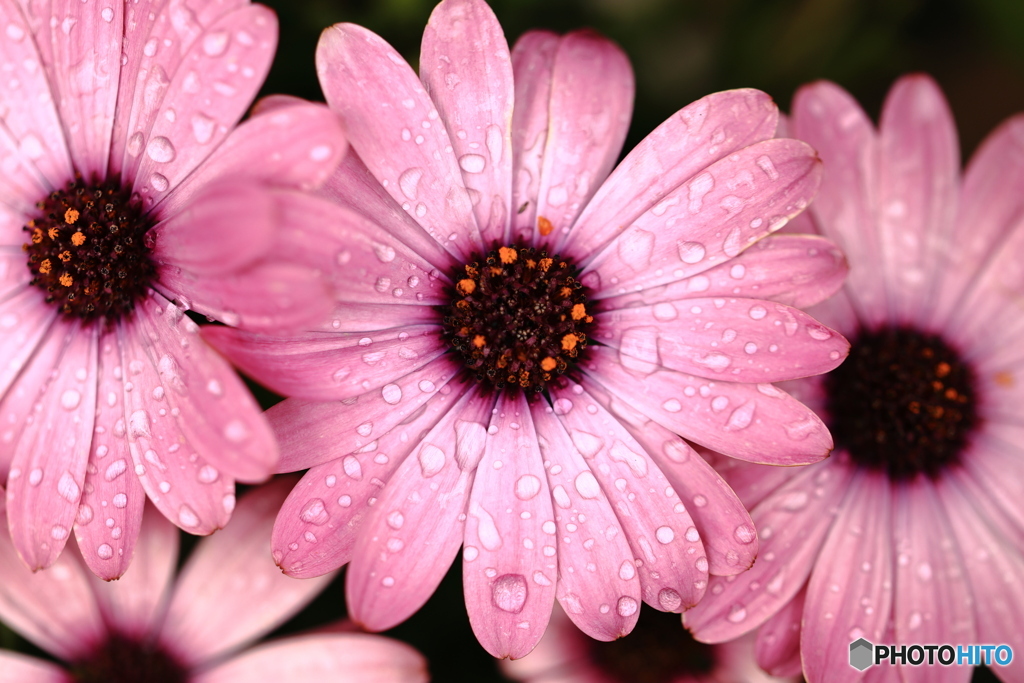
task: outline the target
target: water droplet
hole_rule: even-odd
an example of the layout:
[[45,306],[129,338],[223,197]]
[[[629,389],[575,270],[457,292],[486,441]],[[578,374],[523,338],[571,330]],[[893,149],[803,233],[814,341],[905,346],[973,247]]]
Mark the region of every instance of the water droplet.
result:
[[749,525],[743,524],[736,527],[734,534],[737,540],[744,544],[748,544],[754,541],[756,537],[756,531]]
[[747,427],[751,424],[755,410],[755,405],[752,401],[748,401],[743,404],[732,411],[725,426],[725,431],[735,431],[743,429]]
[[915,630],[921,626],[923,622],[923,617],[920,611],[914,611],[909,615],[908,624],[908,628],[911,630]]
[[346,474],[351,478],[355,480],[362,480],[361,464],[355,456],[349,455],[343,458],[343,468]]
[[372,433],[373,427],[373,423],[368,421],[361,424],[357,426],[356,430],[357,434],[364,437],[368,436]]
[[394,248],[388,245],[376,243],[374,243],[372,248],[378,260],[384,263],[390,263],[396,258],[396,252]]
[[394,510],[387,515],[386,520],[389,527],[396,530],[401,529],[404,523],[404,517],[400,510]]
[[746,609],[741,605],[733,605],[727,617],[728,621],[735,623],[741,623],[746,617]]
[[598,482],[590,470],[584,470],[578,474],[574,481],[575,487],[580,496],[586,499],[594,499],[599,497],[601,490]]
[[[58,480],[57,488],[60,495],[69,502],[77,504],[79,501],[81,490],[70,473],[65,471]],[[30,476],[30,484],[31,482],[31,474]]]
[[179,508],[178,519],[182,527],[193,528],[199,525],[200,521],[195,512],[187,505],[183,505]]
[[219,471],[215,468],[208,464],[201,467],[197,473],[197,480],[205,484],[214,483],[219,477]]
[[485,549],[493,551],[501,547],[502,541],[495,524],[492,516],[478,504],[472,504],[470,513],[478,519],[478,525],[477,530],[480,541]]
[[250,435],[249,428],[239,419],[234,419],[225,425],[223,432],[225,438],[232,443],[241,443],[248,439]]
[[60,541],[66,539],[68,535],[68,529],[61,525],[54,525],[51,529],[51,537],[56,540]]
[[105,560],[110,559],[113,555],[113,550],[110,545],[104,543],[97,547],[97,556],[101,559]]
[[392,405],[399,403],[402,398],[402,391],[400,386],[394,383],[385,385],[382,389],[381,394],[384,401],[389,404]]
[[434,444],[426,443],[421,448],[418,456],[418,460],[424,477],[431,477],[435,475],[443,469],[445,464],[446,458],[444,451]]
[[678,254],[681,261],[688,264],[695,264],[704,259],[706,252],[704,245],[696,242],[680,242],[678,245]]
[[127,506],[127,495],[123,493],[119,493],[112,497],[112,504],[117,508],[122,509]]
[[624,617],[628,617],[636,613],[638,608],[638,603],[634,598],[627,596],[621,596],[617,602],[617,611],[620,616]]
[[492,585],[492,597],[494,605],[501,610],[510,613],[518,613],[522,611],[528,596],[528,589],[526,581],[522,575],[516,574],[506,574],[496,578]]
[[398,180],[401,191],[408,199],[413,200],[417,199],[418,189],[418,184],[423,174],[423,170],[419,168],[410,168],[402,173]]
[[191,119],[191,127],[194,139],[200,144],[207,144],[212,138],[216,128],[216,121],[203,113],[195,113]]
[[625,560],[620,566],[618,574],[622,580],[632,580],[636,574],[634,562],[630,560]]
[[475,154],[466,154],[459,158],[459,164],[463,171],[474,174],[482,173],[486,166],[486,160],[483,156]]
[[299,514],[300,519],[305,522],[320,526],[326,523],[329,519],[329,514],[326,512],[324,500],[315,498],[308,501]]
[[146,147],[147,155],[154,161],[161,163],[166,163],[172,161],[175,157],[175,150],[173,145],[169,139],[161,135],[150,140]]
[[527,474],[520,477],[517,481],[515,487],[515,496],[523,501],[531,499],[538,494],[541,489],[541,482],[539,478],[531,474]]
[[756,304],[749,309],[748,313],[750,318],[756,320],[760,320],[764,318],[767,314],[767,309],[763,306],[759,304]]
[[682,604],[682,598],[678,592],[670,588],[663,588],[658,595],[658,602],[665,611],[673,612],[679,609]]
[[674,540],[675,536],[674,530],[670,527],[666,526],[661,526],[656,531],[656,537],[659,542],[663,544],[671,543]]
[[166,177],[158,173],[153,173],[150,177],[150,184],[152,188],[158,192],[165,192],[169,187],[169,182]]
[[204,36],[202,44],[203,51],[207,56],[214,57],[220,56],[226,51],[229,41],[229,34],[225,31],[217,31]]
[[662,403],[662,408],[668,412],[672,413],[676,413],[682,411],[682,405],[678,399],[670,398]]
[[779,503],[779,507],[787,511],[795,512],[804,508],[809,500],[808,493],[801,491],[794,491],[783,496]]

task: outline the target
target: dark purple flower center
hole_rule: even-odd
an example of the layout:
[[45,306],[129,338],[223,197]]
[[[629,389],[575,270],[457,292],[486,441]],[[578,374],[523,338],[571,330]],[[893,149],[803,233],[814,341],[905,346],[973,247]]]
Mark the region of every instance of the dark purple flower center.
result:
[[580,361],[594,326],[587,288],[578,280],[579,270],[570,259],[549,255],[545,250],[518,246],[501,246],[455,270],[452,276],[451,304],[443,309],[444,338],[478,380],[499,389],[521,389],[531,392],[541,391],[555,377],[564,374]]
[[826,409],[836,446],[849,452],[854,462],[868,468],[885,471],[893,481],[908,480],[922,473],[934,479],[945,469],[956,464],[979,422],[975,374],[972,367],[962,359],[961,354],[937,335],[905,327],[885,327],[875,331],[861,331],[851,339],[852,347],[848,360],[824,378],[827,397]]
[[86,658],[69,666],[71,679],[75,683],[181,683],[187,683],[190,679],[187,667],[176,657],[156,645],[151,645],[130,637],[112,634],[105,643]]
[[144,236],[153,223],[142,214],[141,204],[119,182],[85,183],[78,177],[63,189],[55,191],[37,204],[38,213],[23,229],[29,233],[29,241],[24,247],[33,284],[46,292],[46,301],[57,307],[67,316],[90,322],[99,319],[114,322],[130,314],[136,304],[148,291],[156,273]]
[[682,676],[698,676],[712,672],[715,665],[714,651],[711,646],[696,641],[682,628],[679,614],[660,612],[645,605],[635,629],[626,637],[610,642],[590,641],[590,659],[612,680],[624,683],[670,683]]

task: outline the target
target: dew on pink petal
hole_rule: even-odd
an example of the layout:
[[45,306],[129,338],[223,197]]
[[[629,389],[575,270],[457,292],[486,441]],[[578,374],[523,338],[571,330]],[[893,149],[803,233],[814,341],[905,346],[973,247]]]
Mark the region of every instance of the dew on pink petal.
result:
[[658,600],[659,604],[664,610],[672,612],[677,611],[682,604],[682,599],[679,593],[673,589],[669,588],[663,588],[658,595]]
[[528,474],[520,477],[516,482],[514,491],[517,498],[524,501],[529,500],[536,496],[541,489],[541,482],[538,477]]
[[637,612],[639,606],[637,602],[634,598],[627,596],[622,596],[618,599],[616,608],[619,615],[623,617],[627,617],[631,616]]
[[187,505],[182,505],[179,509],[178,516],[178,520],[183,527],[195,528],[199,525],[200,521],[194,510]]
[[300,520],[309,523],[320,526],[327,522],[329,518],[324,501],[319,498],[313,498],[306,503],[299,515]]
[[96,552],[98,557],[105,560],[110,559],[113,555],[113,550],[110,545],[105,543],[98,546]]
[[426,443],[421,446],[418,456],[418,459],[423,476],[428,478],[434,476],[444,468],[446,460],[445,454],[443,450],[434,444]]
[[600,485],[590,470],[584,470],[578,474],[574,481],[575,488],[580,495],[586,499],[595,499],[599,497],[600,493]]
[[492,584],[492,596],[493,604],[502,611],[510,613],[518,613],[522,611],[528,596],[528,588],[525,578],[519,574],[506,574],[496,578]]
[[736,539],[745,544],[749,544],[755,540],[756,536],[755,530],[749,525],[744,524],[737,526],[734,532]]

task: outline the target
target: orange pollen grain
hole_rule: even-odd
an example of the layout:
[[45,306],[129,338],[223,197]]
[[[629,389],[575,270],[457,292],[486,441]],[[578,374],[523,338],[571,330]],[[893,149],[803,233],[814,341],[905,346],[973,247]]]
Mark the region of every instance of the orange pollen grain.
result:
[[56,239],[59,234],[59,230],[55,227],[51,227],[47,232],[48,236],[52,240]]
[[572,292],[572,290],[568,287],[562,287],[559,291],[559,293],[562,297],[567,298],[571,296]]
[[518,257],[518,253],[513,247],[501,247],[499,250],[499,256],[502,263],[506,264],[510,264],[516,261]]
[[549,372],[555,368],[557,364],[553,358],[549,357],[545,357],[541,361],[540,365],[543,371]]
[[57,255],[62,262],[66,263],[71,260],[72,256],[69,251],[66,250]]
[[80,246],[85,243],[86,239],[85,235],[81,231],[77,231],[72,235],[71,240],[74,246]]
[[32,232],[31,240],[34,244],[38,244],[42,241],[43,237],[43,233],[39,228],[35,228]]
[[576,348],[579,339],[575,333],[571,333],[564,336],[561,341],[561,345],[563,350],[567,351],[571,351]]
[[44,275],[50,273],[52,268],[52,264],[49,259],[45,259],[40,263],[39,268],[39,272]]
[[1010,372],[1004,371],[1000,371],[995,374],[993,380],[1000,386],[1008,388],[1014,386],[1014,377]]
[[80,215],[79,211],[73,208],[68,208],[64,215],[64,219],[67,224],[74,224],[78,219]]
[[73,279],[71,275],[65,273],[60,276],[59,281],[62,285],[66,287],[70,287],[73,283]]
[[545,272],[550,268],[554,261],[550,258],[544,258],[539,261],[539,266],[542,271]]
[[581,303],[576,303],[573,307],[571,311],[571,316],[573,320],[580,320],[587,317],[585,305]]
[[483,348],[486,344],[486,340],[484,336],[479,334],[474,336],[472,343],[477,348]]
[[541,236],[547,236],[553,231],[554,227],[550,220],[542,216],[538,216],[538,231]]
[[952,388],[947,388],[944,394],[948,400],[956,400],[959,394],[956,389]]
[[476,288],[476,282],[471,279],[468,278],[461,280],[457,283],[456,288],[463,296],[468,295],[473,293]]

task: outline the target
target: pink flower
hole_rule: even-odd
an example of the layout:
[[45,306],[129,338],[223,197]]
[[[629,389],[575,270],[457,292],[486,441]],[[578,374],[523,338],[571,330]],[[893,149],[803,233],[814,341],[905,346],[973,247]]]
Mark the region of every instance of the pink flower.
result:
[[187,8],[176,3],[0,0],[0,24],[6,28],[0,52],[6,75],[0,102],[0,353],[0,482],[6,482],[10,531],[21,558],[34,570],[52,565],[73,532],[88,566],[104,579],[119,577],[130,563],[147,495],[166,517],[187,531],[205,535],[226,524],[234,507],[234,480],[259,481],[270,475],[278,456],[272,432],[248,391],[226,362],[201,340],[185,309],[249,329],[276,329],[321,316],[331,305],[317,245],[294,228],[309,202],[298,190],[319,185],[338,163],[346,144],[335,117],[324,107],[283,102],[233,129],[263,81],[276,45],[276,20],[267,8],[245,2],[199,2]]
[[[878,131],[848,94],[829,82],[801,89],[795,100],[792,131],[817,147],[826,165],[825,182],[810,212],[812,227],[842,244],[851,261],[850,277],[841,292],[814,311],[853,340],[850,359],[829,377],[791,383],[791,389],[821,411],[836,438],[837,450],[827,462],[797,471],[725,464],[727,478],[751,510],[761,537],[761,553],[753,569],[730,582],[712,580],[709,598],[684,618],[699,639],[717,643],[759,627],[758,661],[771,672],[804,671],[812,682],[859,680],[863,675],[848,664],[849,644],[861,636],[879,644],[1009,644],[1024,651],[1020,618],[1024,611],[1024,507],[1020,395],[1024,372],[1019,355],[1017,305],[1024,286],[1020,265],[1024,170],[1024,118],[1010,119],[982,145],[961,179],[955,125],[940,90],[927,76],[910,76],[897,82],[886,101]],[[869,670],[876,680],[970,680],[971,667],[887,667]],[[992,667],[1003,680],[1020,680],[1024,665],[1015,659],[1011,668]]]
[[105,582],[93,576],[74,550],[62,554],[48,571],[33,573],[22,564],[8,538],[0,536],[0,618],[28,639],[66,663],[65,667],[0,649],[0,668],[6,681],[73,683],[80,681],[179,681],[183,683],[215,683],[342,680],[353,683],[426,682],[425,660],[409,646],[381,637],[356,633],[314,632],[242,650],[292,616],[328,585],[333,575],[301,581],[284,577],[269,559],[269,536],[273,518],[292,481],[280,479],[241,498],[231,526],[209,539],[202,539],[176,577],[179,531],[159,515],[146,514],[133,565],[118,582]]
[[501,661],[501,669],[506,676],[522,683],[795,683],[795,679],[770,677],[758,668],[754,655],[754,638],[750,636],[717,645],[706,645],[693,640],[680,626],[678,618],[651,610],[642,611],[636,628],[629,637],[606,643],[592,640],[576,629],[562,610],[556,607],[549,628],[534,650],[522,659]]
[[409,617],[434,590],[461,548],[469,619],[479,640],[493,655],[519,657],[531,650],[543,633],[556,597],[579,627],[597,639],[611,640],[632,630],[641,600],[668,612],[685,610],[702,597],[709,573],[736,574],[753,562],[757,542],[747,513],[731,491],[679,435],[750,460],[800,465],[824,458],[833,444],[820,419],[769,382],[826,371],[846,356],[847,342],[790,305],[816,302],[839,287],[846,265],[829,242],[810,236],[765,237],[806,206],[818,186],[820,169],[815,153],[801,141],[773,139],[778,111],[764,93],[744,90],[715,94],[685,108],[655,131],[610,174],[628,127],[633,90],[632,70],[619,48],[593,33],[528,33],[510,54],[498,22],[484,1],[441,2],[424,34],[420,79],[384,40],[357,25],[340,24],[325,32],[316,59],[327,100],[343,119],[354,151],[324,188],[339,203],[333,214],[310,216],[310,224],[335,227],[343,304],[321,329],[292,341],[207,327],[208,337],[250,373],[280,392],[299,395],[269,412],[283,445],[282,470],[311,469],[283,506],[274,533],[274,556],[287,574],[312,577],[348,562],[347,589],[352,618],[372,629],[385,629]]

